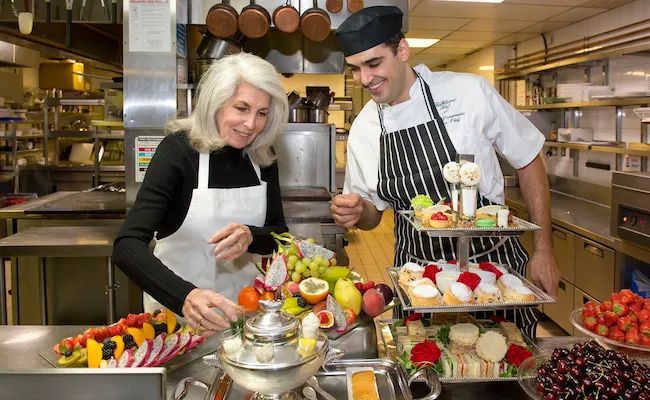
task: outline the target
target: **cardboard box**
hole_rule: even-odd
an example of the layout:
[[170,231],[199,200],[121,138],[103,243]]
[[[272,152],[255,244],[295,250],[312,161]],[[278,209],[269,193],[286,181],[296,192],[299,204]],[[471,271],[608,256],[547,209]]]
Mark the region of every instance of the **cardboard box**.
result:
[[82,75],[78,75],[84,73],[84,63],[45,63],[40,65],[39,72],[39,85],[41,89],[54,89],[77,91],[85,91],[85,77]]

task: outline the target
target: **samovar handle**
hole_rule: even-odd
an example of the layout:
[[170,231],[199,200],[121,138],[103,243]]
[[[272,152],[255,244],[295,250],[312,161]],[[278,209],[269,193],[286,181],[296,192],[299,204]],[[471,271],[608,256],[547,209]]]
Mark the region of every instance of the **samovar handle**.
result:
[[[181,380],[177,385],[174,392],[175,395],[174,400],[180,400],[184,399],[187,395],[191,386],[195,386],[205,390],[206,394],[209,393],[210,389],[205,383],[195,378],[191,377],[186,377]],[[176,394],[179,390],[181,389],[180,393]]]
[[408,385],[410,386],[412,382],[424,375],[426,381],[426,385],[430,388],[430,392],[425,396],[413,400],[433,400],[437,399],[440,395],[442,390],[442,385],[437,374],[433,371],[428,368],[424,368],[417,371],[413,376],[408,379]]

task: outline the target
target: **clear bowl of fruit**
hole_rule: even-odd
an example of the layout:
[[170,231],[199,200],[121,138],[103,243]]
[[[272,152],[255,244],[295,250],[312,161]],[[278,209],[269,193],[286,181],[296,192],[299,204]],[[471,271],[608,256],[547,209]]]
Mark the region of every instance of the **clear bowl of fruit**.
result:
[[[595,322],[588,317],[584,308],[580,308],[573,311],[569,318],[571,322],[578,330],[599,342],[604,347],[611,349],[622,351],[634,358],[650,358],[650,345],[646,345],[641,343],[648,343],[650,333],[644,333],[630,321],[624,318],[619,318],[615,321],[604,324],[596,322],[598,318],[594,316]],[[619,324],[618,320],[623,320]]]
[[518,382],[531,399],[541,400],[608,399],[621,399],[650,400],[650,369],[647,365],[631,359],[623,353],[606,349],[594,341],[575,344],[569,348],[555,348],[551,354],[543,354],[526,360],[518,367]]

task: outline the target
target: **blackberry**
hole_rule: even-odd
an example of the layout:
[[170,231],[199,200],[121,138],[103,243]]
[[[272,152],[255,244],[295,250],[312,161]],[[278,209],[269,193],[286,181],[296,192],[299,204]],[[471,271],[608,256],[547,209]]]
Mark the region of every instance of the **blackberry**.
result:
[[124,334],[122,337],[124,343],[125,349],[128,349],[136,346],[135,340],[131,334]]
[[113,355],[113,349],[104,347],[102,351],[102,359],[105,360],[110,360]]
[[109,341],[104,341],[104,346],[102,346],[106,349],[107,348],[112,350],[116,349],[117,345],[116,342],[112,340],[107,340]]
[[296,292],[291,296],[296,297],[301,297],[301,294],[298,292]]
[[162,324],[158,324],[154,325],[154,328],[155,336],[157,336],[163,333],[166,333],[167,331],[167,324],[165,323],[160,323]]
[[298,297],[297,304],[298,306],[302,308],[306,307],[307,303],[305,299],[302,297]]
[[177,322],[174,329],[175,332],[180,330],[181,328],[181,324]]
[[74,353],[70,350],[67,350],[64,354],[65,357],[69,357]]

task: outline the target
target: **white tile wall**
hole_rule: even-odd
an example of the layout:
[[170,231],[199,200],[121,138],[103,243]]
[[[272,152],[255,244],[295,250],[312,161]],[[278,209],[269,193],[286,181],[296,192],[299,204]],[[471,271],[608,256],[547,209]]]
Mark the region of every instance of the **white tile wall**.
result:
[[[580,151],[579,160],[578,178],[583,181],[605,186],[609,186],[611,182],[611,171],[614,171],[616,166],[616,155],[608,153],[601,153],[586,151]],[[586,162],[593,162],[610,165],[610,171],[586,167]]]

